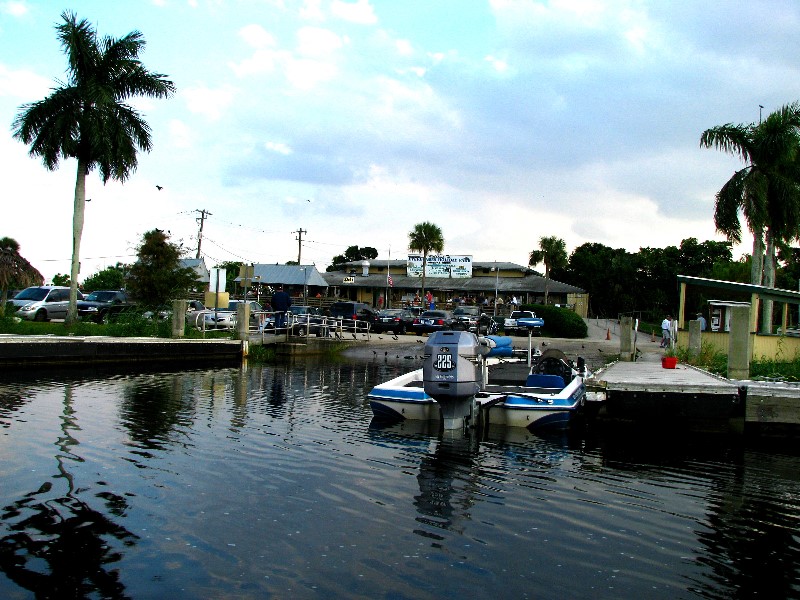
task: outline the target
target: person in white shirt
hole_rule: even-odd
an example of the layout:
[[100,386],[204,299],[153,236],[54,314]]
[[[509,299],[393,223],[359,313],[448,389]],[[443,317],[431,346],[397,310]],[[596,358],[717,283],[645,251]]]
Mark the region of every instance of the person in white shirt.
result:
[[661,325],[662,329],[662,338],[660,346],[662,348],[666,347],[669,345],[671,337],[671,325],[672,317],[668,314],[663,321]]

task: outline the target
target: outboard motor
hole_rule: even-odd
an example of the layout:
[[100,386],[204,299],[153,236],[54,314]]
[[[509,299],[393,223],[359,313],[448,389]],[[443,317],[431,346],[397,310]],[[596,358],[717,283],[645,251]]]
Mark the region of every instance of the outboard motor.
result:
[[435,399],[440,404],[444,430],[462,429],[468,423],[474,423],[476,410],[475,395],[480,390],[480,364],[479,355],[485,351],[480,345],[474,333],[462,331],[436,331],[430,335],[425,346],[423,369],[423,384],[425,393]]

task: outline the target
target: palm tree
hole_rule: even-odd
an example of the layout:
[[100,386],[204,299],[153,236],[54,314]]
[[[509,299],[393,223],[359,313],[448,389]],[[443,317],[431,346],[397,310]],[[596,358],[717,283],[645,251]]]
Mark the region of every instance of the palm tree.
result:
[[541,237],[539,241],[539,249],[531,251],[529,257],[529,266],[534,266],[540,263],[544,263],[545,267],[545,305],[548,305],[550,273],[552,269],[565,267],[568,259],[565,247],[565,241],[554,236]]
[[426,221],[415,225],[411,232],[409,232],[409,250],[423,253],[422,286],[422,297],[425,297],[425,272],[427,261],[427,256],[431,251],[439,253],[443,251],[444,245],[444,240],[442,231],[437,225]]
[[42,285],[44,281],[43,275],[19,254],[19,245],[17,241],[8,237],[2,237],[0,241],[0,317],[4,314],[7,301],[9,288],[13,286],[26,287],[33,285]]
[[68,59],[68,81],[59,85],[43,100],[23,105],[13,122],[14,138],[31,145],[29,155],[41,157],[46,168],[55,171],[61,159],[77,158],[77,172],[74,197],[70,302],[67,323],[77,318],[77,289],[81,239],[84,221],[86,175],[96,167],[104,184],[113,179],[124,182],[137,168],[137,148],[148,152],[151,148],[150,127],[126,101],[135,96],[168,97],[175,92],[174,84],[163,75],[146,70],[137,57],[145,45],[142,33],[134,31],[119,39],[104,37],[100,39],[86,20],[79,20],[71,12],[63,12],[63,23],[56,26],[62,47]]
[[[751,268],[751,283],[774,288],[776,246],[796,239],[800,230],[800,104],[794,102],[774,112],[758,124],[738,125],[728,124],[705,130],[699,143],[704,147],[713,147],[741,158],[747,165],[733,174],[716,195],[714,220],[716,228],[734,242],[741,242],[741,226],[738,213],[742,213],[753,236],[753,248]],[[762,331],[771,331],[772,301],[765,301],[762,317]]]

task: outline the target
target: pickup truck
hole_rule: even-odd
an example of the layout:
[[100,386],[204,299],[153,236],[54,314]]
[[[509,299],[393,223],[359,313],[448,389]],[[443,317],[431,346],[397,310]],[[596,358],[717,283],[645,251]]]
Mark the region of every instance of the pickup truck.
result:
[[504,320],[504,331],[505,335],[517,335],[522,334],[527,335],[528,331],[531,331],[533,335],[541,335],[541,329],[544,325],[544,320],[538,317],[532,311],[513,311],[510,316]]
[[466,331],[477,332],[478,333],[481,315],[481,311],[479,307],[471,306],[458,306],[452,312],[453,316]]
[[101,290],[90,293],[83,298],[85,299],[77,301],[77,309],[79,317],[84,320],[90,320],[98,323],[102,323],[114,318],[122,312],[135,306],[135,304],[124,290]]

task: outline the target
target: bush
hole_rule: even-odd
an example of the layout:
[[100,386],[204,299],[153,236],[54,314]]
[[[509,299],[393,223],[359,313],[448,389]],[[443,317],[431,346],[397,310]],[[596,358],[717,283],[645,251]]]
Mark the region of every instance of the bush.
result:
[[551,337],[555,337],[579,339],[587,337],[588,329],[585,321],[572,310],[548,305],[523,305],[521,310],[531,310],[539,317],[544,318],[544,326],[542,334]]

